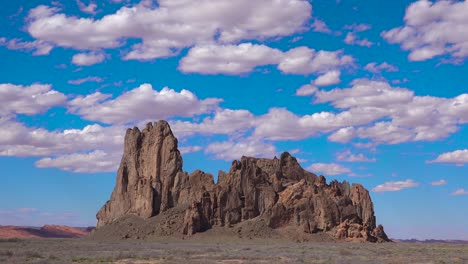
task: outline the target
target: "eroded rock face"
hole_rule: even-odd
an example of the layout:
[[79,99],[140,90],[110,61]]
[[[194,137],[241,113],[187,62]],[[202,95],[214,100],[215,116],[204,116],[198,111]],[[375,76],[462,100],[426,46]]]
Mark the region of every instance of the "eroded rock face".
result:
[[136,128],[127,130],[124,153],[117,177],[117,182],[111,198],[97,214],[98,226],[102,226],[128,214],[149,218],[174,207],[184,209],[183,221],[181,233],[189,235],[205,231],[215,226],[231,227],[244,221],[261,221],[273,229],[294,227],[301,232],[309,233],[326,232],[338,239],[353,241],[367,241],[374,242],[389,241],[381,225],[377,227],[372,202],[368,191],[361,184],[340,183],[336,181],[327,184],[325,177],[316,175],[301,168],[296,159],[288,153],[283,153],[280,158],[264,159],[245,157],[233,162],[228,173],[220,171],[217,184],[214,183],[213,176],[198,170],[189,175],[182,171],[182,159],[177,148],[177,140],[172,133],[166,121],[150,124],[141,132]]

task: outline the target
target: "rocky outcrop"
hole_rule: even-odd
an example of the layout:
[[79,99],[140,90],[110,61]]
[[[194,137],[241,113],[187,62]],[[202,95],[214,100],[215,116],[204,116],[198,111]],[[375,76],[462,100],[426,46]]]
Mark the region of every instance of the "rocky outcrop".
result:
[[177,140],[172,133],[167,122],[161,121],[153,124],[149,123],[141,133],[138,128],[130,129],[126,133],[123,158],[118,172],[116,186],[109,200],[97,214],[99,228],[127,215],[136,215],[143,218],[150,218],[172,208],[179,208],[183,222],[179,231],[187,236],[210,229],[215,226],[232,227],[246,221],[260,221],[272,229],[293,228],[305,233],[326,232],[336,238],[344,240],[377,242],[389,241],[381,225],[377,227],[372,203],[369,193],[362,185],[333,181],[328,184],[324,176],[318,176],[303,169],[294,157],[285,151],[279,158],[267,159],[244,157],[233,162],[228,173],[220,171],[216,185],[212,175],[197,170],[190,175],[182,171],[182,159],[177,147]]

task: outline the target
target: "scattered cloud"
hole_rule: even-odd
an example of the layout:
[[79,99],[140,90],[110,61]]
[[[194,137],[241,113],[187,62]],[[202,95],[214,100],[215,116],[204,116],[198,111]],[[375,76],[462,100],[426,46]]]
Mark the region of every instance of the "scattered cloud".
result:
[[314,94],[318,89],[317,87],[310,84],[307,84],[302,86],[296,91],[296,95],[299,96],[308,96]]
[[217,142],[209,144],[205,149],[205,153],[209,154],[213,154],[215,158],[224,160],[231,161],[235,159],[239,159],[243,156],[252,157],[273,158],[277,153],[275,146],[264,142],[253,140],[246,139],[241,141],[233,141]]
[[105,55],[102,53],[91,52],[89,53],[83,53],[77,54],[72,57],[72,63],[79,66],[89,66],[103,62],[105,59]]
[[315,163],[308,167],[307,170],[316,173],[320,172],[326,175],[330,175],[330,176],[343,174],[347,173],[351,173],[350,169],[339,164],[333,163]]
[[456,150],[452,152],[449,152],[441,154],[435,159],[431,161],[427,161],[430,163],[450,163],[463,164],[468,163],[468,149],[464,149],[462,150]]
[[183,154],[193,153],[194,152],[198,152],[202,150],[203,148],[200,146],[189,146],[185,147],[179,147],[179,151]]
[[447,183],[447,181],[445,180],[438,180],[440,181],[435,181],[431,182],[431,185],[434,186],[439,186],[446,185]]
[[65,95],[52,89],[51,85],[35,84],[28,86],[9,84],[0,84],[0,117],[4,118],[13,115],[20,114],[33,115],[45,112],[52,107],[57,106],[64,105],[67,99]]
[[0,46],[5,46],[7,49],[12,50],[19,50],[25,52],[33,52],[33,55],[39,56],[42,55],[46,55],[50,54],[51,50],[53,49],[53,45],[52,45],[45,41],[40,40],[32,41],[24,41],[20,39],[14,38],[16,39],[11,39],[9,40],[3,37],[4,38],[0,38]]
[[366,70],[373,73],[380,73],[384,71],[387,72],[397,72],[398,70],[398,68],[397,67],[386,62],[380,63],[382,64],[378,64],[375,62],[371,62],[373,63],[369,63],[363,68]]
[[368,38],[360,39],[359,37],[356,33],[352,32],[348,32],[344,40],[345,43],[351,45],[356,45],[361,46],[370,47],[375,44],[367,39]]
[[94,15],[95,13],[96,15],[97,4],[91,1],[91,2],[87,5],[83,2],[79,0],[76,0],[79,8],[82,12]]
[[468,195],[468,190],[466,190],[462,188],[458,189],[451,194],[455,196],[464,195]]
[[468,1],[441,1],[433,2],[426,0],[420,0],[413,3],[406,9],[406,13],[404,18],[405,24],[404,26],[391,29],[392,30],[382,32],[381,36],[390,43],[400,44],[401,48],[410,52],[409,57],[409,61],[422,61],[443,55],[449,55],[454,58],[465,59],[468,55],[468,34],[465,33],[468,26],[468,20],[460,18],[468,16]]
[[347,151],[340,153],[337,154],[337,159],[338,161],[353,162],[376,162],[376,159],[374,158],[369,158],[365,156],[365,155],[361,153],[357,154],[353,154],[350,150],[347,150]]
[[213,74],[226,74],[233,75],[251,72],[257,67],[272,65],[276,65],[278,69],[284,73],[295,74],[310,74],[325,73],[326,76],[322,77],[325,86],[327,81],[336,83],[340,73],[337,69],[353,65],[353,58],[347,55],[343,55],[341,51],[329,52],[331,51],[318,51],[305,47],[300,47],[292,49],[286,52],[263,45],[248,43],[244,43],[236,45],[212,45],[196,46],[189,50],[188,54],[180,60],[179,69],[183,72],[190,73]]
[[323,20],[321,20],[317,18],[315,18],[313,24],[312,22],[311,26],[313,30],[313,31],[318,32],[329,34],[331,34],[333,33]]
[[[308,1],[300,0],[270,1],[266,0],[252,1],[246,0],[232,1],[228,0],[208,1],[181,1],[159,0],[157,6],[147,4],[143,1],[132,6],[124,6],[112,14],[106,15],[98,19],[78,17],[65,14],[57,7],[41,5],[34,8],[29,12],[26,28],[29,34],[38,41],[42,41],[56,46],[81,50],[93,50],[123,47],[128,39],[136,39],[141,41],[132,46],[130,52],[124,55],[124,59],[146,60],[177,55],[179,50],[198,44],[209,43],[214,39],[220,43],[232,43],[244,40],[259,40],[275,37],[287,36],[304,29],[305,23],[310,19],[312,7]],[[95,6],[91,4],[80,8],[90,13],[95,12]]]
[[341,72],[337,70],[332,70],[334,71],[330,71],[318,77],[314,82],[315,85],[318,86],[329,86],[331,85],[340,83],[341,81],[340,77],[341,73]]
[[60,156],[55,158],[44,158],[39,160],[34,164],[39,168],[59,168],[63,170],[70,171],[76,173],[85,173],[108,172],[116,171],[119,162],[121,158],[120,152],[111,154],[109,154],[101,150],[97,150],[89,153],[75,153],[67,155]]
[[410,179],[404,181],[387,182],[383,184],[379,185],[378,185],[371,190],[374,192],[393,192],[398,191],[409,188],[413,188],[419,186],[419,183],[416,182]]
[[91,82],[93,82],[100,83],[104,81],[104,79],[100,77],[94,76],[89,76],[84,78],[73,80],[69,80],[68,83],[74,85],[80,85],[84,83]]
[[222,100],[217,98],[208,98],[203,100],[199,100],[196,95],[187,90],[182,90],[178,92],[165,86],[161,91],[154,90],[151,84],[144,84],[123,94],[112,100],[110,95],[98,92],[85,96],[78,96],[69,102],[68,106],[71,113],[77,114],[87,120],[97,121],[109,124],[117,124],[136,123],[140,121],[165,119],[176,116],[183,117],[189,117],[210,112],[215,109]]

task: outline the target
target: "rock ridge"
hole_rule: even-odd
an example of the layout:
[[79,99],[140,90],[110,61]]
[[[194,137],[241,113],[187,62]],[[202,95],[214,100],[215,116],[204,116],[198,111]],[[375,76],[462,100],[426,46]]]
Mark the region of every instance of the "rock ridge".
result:
[[381,225],[377,226],[372,202],[368,191],[360,184],[350,184],[345,181],[341,183],[335,180],[327,184],[325,177],[316,175],[303,169],[294,157],[287,152],[282,153],[279,158],[270,159],[246,157],[233,161],[228,172],[219,171],[218,182],[215,184],[213,175],[197,170],[189,174],[182,170],[183,160],[178,148],[178,142],[166,120],[153,123],[149,123],[141,132],[138,128],[128,129],[125,137],[124,152],[117,174],[116,185],[109,200],[97,213],[98,229],[129,215],[134,215],[145,219],[149,219],[171,210],[178,213],[174,219],[180,219],[179,225],[172,220],[165,224],[178,226],[178,232],[184,235],[191,235],[209,230],[215,227],[233,227],[245,222],[260,222],[275,230],[290,228],[307,234],[326,233],[339,240],[352,241],[380,242],[389,241]]

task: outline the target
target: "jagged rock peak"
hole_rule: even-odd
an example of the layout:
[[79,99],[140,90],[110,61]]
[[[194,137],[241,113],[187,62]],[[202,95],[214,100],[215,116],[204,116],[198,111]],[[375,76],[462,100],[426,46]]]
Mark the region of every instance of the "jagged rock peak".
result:
[[[99,228],[127,215],[136,215],[145,219],[169,212],[181,212],[165,224],[177,226],[182,234],[189,235],[207,230],[215,226],[232,227],[247,221],[259,221],[272,229],[293,228],[304,233],[325,232],[338,239],[357,241],[389,241],[381,225],[377,227],[372,202],[368,191],[360,184],[341,183],[335,180],[328,184],[324,176],[318,176],[303,169],[294,157],[287,152],[282,153],[280,157],[271,159],[246,157],[233,161],[228,172],[220,171],[216,185],[213,175],[197,170],[189,175],[182,171],[182,158],[178,149],[178,143],[166,121],[150,123],[141,131],[137,128],[127,130],[124,146],[124,153],[117,174],[116,185],[110,199],[97,214]],[[180,223],[173,219],[182,219]]]

